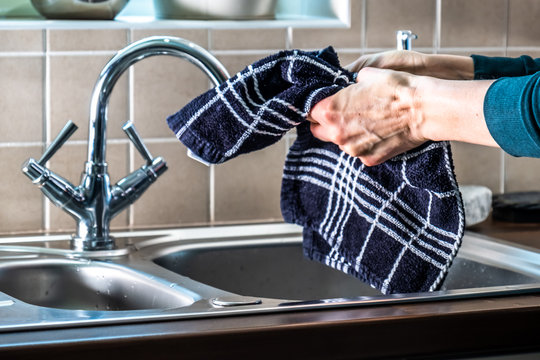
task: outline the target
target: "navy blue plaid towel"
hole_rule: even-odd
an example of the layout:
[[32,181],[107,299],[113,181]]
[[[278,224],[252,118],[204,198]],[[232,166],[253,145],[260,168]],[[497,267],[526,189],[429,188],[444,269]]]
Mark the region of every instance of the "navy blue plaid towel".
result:
[[281,206],[285,221],[303,226],[303,248],[306,256],[361,279],[386,294],[432,291],[439,287],[460,245],[464,229],[464,215],[461,196],[454,176],[450,147],[447,142],[430,142],[377,166],[365,167],[359,159],[345,154],[334,144],[321,141],[312,136],[306,116],[316,103],[355,82],[355,75],[340,67],[337,53],[330,47],[317,52],[283,51],[254,63],[219,86],[199,96],[178,112],[167,119],[169,126],[176,135],[195,155],[210,163],[221,163],[241,154],[260,149],[275,143],[291,128],[298,127],[298,137],[287,155],[282,183]]

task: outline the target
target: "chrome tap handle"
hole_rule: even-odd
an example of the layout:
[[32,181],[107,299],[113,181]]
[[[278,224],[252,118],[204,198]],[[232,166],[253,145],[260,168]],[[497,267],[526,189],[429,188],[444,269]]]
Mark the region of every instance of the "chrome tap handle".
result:
[[132,142],[135,147],[146,161],[149,166],[153,161],[153,157],[147,148],[144,144],[141,137],[140,137],[133,124],[132,121],[127,121],[122,128]]
[[44,153],[38,161],[37,163],[43,167],[46,163],[60,148],[78,128],[70,119],[64,127],[53,141],[47,148]]

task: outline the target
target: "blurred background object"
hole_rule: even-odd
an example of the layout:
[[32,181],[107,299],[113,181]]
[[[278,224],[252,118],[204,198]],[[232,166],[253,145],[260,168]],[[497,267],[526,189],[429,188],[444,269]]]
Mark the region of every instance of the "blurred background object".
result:
[[40,14],[49,19],[81,19],[104,20],[112,20],[125,6],[129,0],[30,0],[35,8]]
[[270,19],[275,17],[275,11],[277,0],[260,0],[256,1],[248,0],[172,0],[168,1],[154,0],[155,16],[159,18],[169,19],[173,18],[180,19],[215,19],[238,20],[263,19]]
[[34,18],[40,15],[32,5],[30,0],[2,0],[0,3],[0,18],[9,18],[13,17],[22,18]]

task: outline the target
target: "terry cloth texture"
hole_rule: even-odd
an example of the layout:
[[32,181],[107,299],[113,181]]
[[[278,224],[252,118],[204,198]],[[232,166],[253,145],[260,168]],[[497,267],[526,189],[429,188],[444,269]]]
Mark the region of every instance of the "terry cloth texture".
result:
[[317,52],[283,51],[254,63],[219,86],[199,96],[178,112],[167,119],[170,127],[181,141],[200,158],[210,163],[221,163],[238,155],[263,148],[276,142],[291,128],[298,127],[298,136],[287,156],[282,183],[281,206],[285,221],[304,226],[304,255],[355,276],[385,293],[403,293],[436,290],[440,285],[460,245],[464,227],[464,212],[453,170],[450,148],[448,142],[428,143],[377,166],[365,167],[359,159],[346,154],[333,144],[320,141],[311,135],[306,117],[312,107],[319,101],[354,83],[356,75],[341,68],[336,54],[331,47]]

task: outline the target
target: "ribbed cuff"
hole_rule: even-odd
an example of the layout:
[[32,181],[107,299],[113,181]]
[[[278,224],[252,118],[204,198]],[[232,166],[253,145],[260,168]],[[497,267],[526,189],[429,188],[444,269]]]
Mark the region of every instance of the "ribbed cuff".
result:
[[495,79],[503,77],[513,77],[527,75],[527,72],[525,68],[523,58],[490,57],[479,55],[471,55],[474,65],[474,80],[489,79]]
[[504,151],[514,156],[540,157],[540,130],[536,121],[535,106],[538,102],[538,76],[525,76],[512,78],[502,78],[493,83],[487,91],[484,101],[484,114],[487,126],[494,139]]

